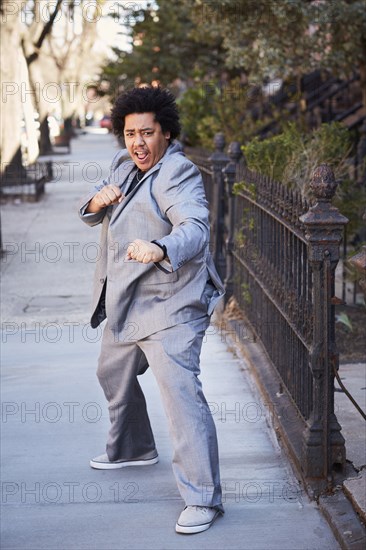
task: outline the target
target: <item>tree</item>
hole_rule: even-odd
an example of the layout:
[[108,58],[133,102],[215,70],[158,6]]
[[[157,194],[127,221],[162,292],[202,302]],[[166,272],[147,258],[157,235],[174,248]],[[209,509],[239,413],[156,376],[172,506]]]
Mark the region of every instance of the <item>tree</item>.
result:
[[[83,100],[82,94],[86,82],[97,79],[100,65],[104,62],[96,50],[90,55],[96,41],[97,24],[100,14],[100,9],[105,0],[14,0],[0,3],[2,21],[1,34],[1,74],[3,85],[2,89],[1,146],[3,177],[8,179],[11,173],[18,179],[25,176],[21,143],[21,122],[25,121],[28,139],[34,141],[37,137],[33,122],[34,112],[38,113],[40,128],[40,154],[50,153],[51,149],[48,121],[49,114],[58,109],[61,101],[63,114],[68,120],[75,113]],[[34,146],[30,161],[34,161],[38,155]]]
[[26,28],[24,29],[22,43],[25,57],[27,61],[31,84],[33,88],[35,107],[39,114],[40,130],[41,135],[40,142],[41,154],[47,154],[52,150],[49,133],[48,116],[55,108],[55,104],[61,102],[62,115],[65,120],[67,129],[71,130],[71,118],[77,111],[82,99],[83,86],[97,70],[102,61],[95,51],[92,57],[90,53],[97,36],[97,23],[104,0],[56,0],[34,0],[27,7]]
[[338,0],[334,2],[314,2],[315,18],[316,23],[315,36],[317,44],[317,49],[320,55],[320,62],[322,66],[329,67],[338,74],[347,75],[355,68],[359,71],[364,106],[366,106],[366,7],[365,0]]
[[324,68],[332,70],[339,76],[349,76],[356,68],[360,73],[364,102],[366,106],[366,12],[364,0],[278,0],[271,2],[267,0],[221,0],[217,2],[207,2],[203,0],[195,0],[193,18],[196,24],[196,33],[204,33],[215,39],[222,37],[226,55],[225,63],[230,67],[241,67],[248,73],[252,82],[261,82],[266,78],[285,78],[290,74],[298,77],[315,68]]
[[72,119],[75,115],[79,115],[82,110],[82,106],[85,101],[85,89],[90,82],[91,77],[96,82],[100,68],[105,61],[103,56],[98,52],[98,48],[94,47],[97,43],[97,27],[96,23],[101,15],[101,8],[106,0],[82,0],[77,5],[73,4],[68,17],[63,14],[60,23],[61,29],[57,35],[53,34],[48,37],[48,56],[54,65],[56,76],[56,80],[62,90],[61,101],[61,109],[64,122],[64,130],[68,133],[72,132]]
[[[223,45],[226,51],[226,64],[230,67],[240,67],[261,83],[265,77],[274,76],[274,71],[293,74],[301,63],[309,51],[309,37],[306,33],[307,29],[307,22],[304,16],[304,2],[300,0],[280,0],[272,3],[265,0],[239,0],[234,2],[230,0],[222,0],[218,2],[208,2],[196,0],[193,15],[196,25],[196,33],[206,33],[211,36],[223,36]],[[299,45],[299,36],[303,42]]]
[[212,71],[217,71],[223,69],[222,47],[221,49],[222,37],[217,40],[201,36],[191,37],[195,25],[191,18],[192,0],[177,0],[173,3],[169,0],[158,0],[150,3],[144,8],[134,11],[127,28],[131,43],[131,51],[125,51],[115,48],[116,60],[106,66],[103,77],[111,81],[112,87],[118,91],[120,84],[125,85],[145,83],[159,83],[163,85],[171,85],[175,80],[179,79],[184,82],[190,79],[196,74],[206,74]]
[[40,150],[41,154],[46,154],[52,151],[50,139],[48,123],[48,117],[50,109],[50,104],[47,98],[46,85],[50,78],[55,76],[53,64],[49,62],[44,50],[47,43],[46,39],[50,34],[56,21],[62,7],[63,0],[57,0],[56,3],[44,2],[40,0],[33,0],[33,4],[27,3],[23,3],[23,9],[22,16],[26,24],[23,26],[22,38],[21,42],[24,56],[27,63],[30,83],[33,90],[34,107],[38,111],[40,127]]
[[[21,171],[22,167],[21,137],[20,130],[21,126],[22,108],[20,89],[21,85],[21,79],[20,66],[18,58],[20,51],[20,13],[22,5],[21,0],[17,0],[12,3],[11,9],[3,1],[0,6],[1,24],[0,34],[1,42],[1,59],[2,105],[0,121],[0,139],[1,169],[2,181],[13,180],[17,177],[22,177]],[[8,45],[5,56],[4,44]]]

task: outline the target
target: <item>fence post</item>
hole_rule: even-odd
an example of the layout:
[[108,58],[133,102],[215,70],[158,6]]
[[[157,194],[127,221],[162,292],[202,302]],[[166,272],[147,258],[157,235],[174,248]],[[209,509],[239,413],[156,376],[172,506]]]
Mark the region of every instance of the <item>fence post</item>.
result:
[[225,188],[228,205],[228,213],[226,237],[226,270],[225,287],[226,291],[225,298],[226,303],[233,294],[234,261],[233,253],[234,247],[235,215],[235,196],[233,193],[233,188],[236,178],[236,170],[239,160],[242,155],[240,143],[236,141],[230,143],[228,150],[230,161],[223,170],[225,182]]
[[356,156],[357,174],[357,181],[360,185],[366,182],[366,171],[364,163],[364,159],[366,158],[366,118],[361,127],[360,132],[360,136],[357,148]]
[[337,187],[333,172],[328,165],[324,164],[315,169],[310,186],[317,202],[299,219],[305,226],[305,234],[308,245],[308,258],[313,272],[313,334],[309,366],[311,370],[313,382],[313,406],[304,435],[304,464],[306,477],[320,480],[320,489],[324,489],[326,482],[330,483],[332,468],[336,463],[342,467],[345,463],[345,448],[340,426],[334,412],[334,369],[338,369],[338,356],[335,345],[335,314],[332,299],[334,295],[334,272],[339,259],[339,248],[342,237],[343,227],[348,221],[331,203]]
[[214,189],[214,197],[212,213],[212,225],[211,225],[213,240],[213,256],[219,275],[224,279],[226,268],[224,249],[224,232],[225,228],[224,219],[225,208],[224,201],[224,180],[223,169],[229,161],[228,156],[224,153],[225,143],[225,136],[221,133],[217,133],[214,138],[215,151],[208,159],[211,163],[213,173]]

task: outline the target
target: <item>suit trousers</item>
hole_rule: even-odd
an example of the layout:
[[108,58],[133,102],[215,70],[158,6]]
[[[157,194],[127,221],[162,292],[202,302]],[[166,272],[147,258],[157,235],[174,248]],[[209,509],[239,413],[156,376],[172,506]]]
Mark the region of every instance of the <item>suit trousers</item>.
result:
[[212,506],[222,510],[217,438],[214,422],[208,405],[202,390],[202,384],[198,377],[200,373],[200,352],[205,331],[209,324],[209,316],[204,316],[198,319],[171,327],[137,341],[121,342],[107,324],[104,330],[97,375],[109,404],[109,409],[111,425],[106,449],[109,460],[147,459],[156,456],[155,442],[146,407],[145,398],[137,378],[141,374],[150,366],[157,381],[168,422],[173,448],[173,470],[181,496],[187,505]]

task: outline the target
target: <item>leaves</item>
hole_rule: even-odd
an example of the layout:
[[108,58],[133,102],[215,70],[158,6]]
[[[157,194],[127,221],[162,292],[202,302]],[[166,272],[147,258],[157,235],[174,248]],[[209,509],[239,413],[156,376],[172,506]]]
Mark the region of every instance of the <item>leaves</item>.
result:
[[339,183],[334,201],[334,203],[345,216],[350,220],[347,229],[349,236],[357,235],[363,225],[362,216],[366,208],[366,190],[355,182],[352,173],[349,158],[352,147],[352,137],[346,127],[339,123],[323,124],[317,129],[307,134],[303,133],[295,124],[291,123],[285,126],[282,133],[262,141],[257,137],[242,147],[245,158],[249,168],[254,171],[267,175],[289,187],[298,189],[304,198],[310,195],[309,184],[313,173],[316,167],[323,163],[329,164],[332,168]]
[[[131,39],[132,50],[128,52],[115,49],[118,59],[106,67],[105,74],[110,80],[115,80],[118,84],[115,89],[122,84],[128,87],[135,84],[146,83],[159,83],[165,86],[173,86],[192,77],[195,73],[221,63],[221,47],[222,39],[213,37],[209,38],[198,35],[193,37],[192,32],[195,25],[190,16],[193,0],[177,0],[173,3],[168,0],[159,0],[156,2],[147,4],[145,8],[139,9],[138,17],[134,11],[134,21],[129,23],[127,29]],[[178,78],[179,82],[175,83]]]
[[250,169],[264,174],[291,187],[299,188],[304,196],[308,194],[308,187],[313,171],[319,164],[327,163],[333,166],[337,180],[344,178],[348,172],[347,158],[351,148],[351,141],[348,129],[338,123],[324,124],[309,134],[302,133],[293,122],[285,126],[284,131],[280,134],[262,141],[256,138],[242,148]]
[[[301,0],[278,0],[270,2],[266,0],[223,0],[207,3],[196,0],[193,15],[196,25],[195,33],[204,33],[208,36],[222,37],[226,55],[225,61],[228,67],[239,67],[244,69],[251,79],[261,79],[277,77],[285,78],[291,74],[303,75],[315,68],[324,68],[332,70],[340,76],[348,75],[358,68],[366,70],[366,8],[364,0],[312,0],[305,2]],[[363,87],[366,91],[366,82],[364,78]]]
[[179,101],[183,129],[187,141],[192,145],[201,145],[207,148],[211,149],[214,135],[218,132],[223,132],[227,143],[234,141],[246,142],[268,119],[268,115],[260,116],[262,97],[262,89],[257,86],[250,86],[238,76],[227,81],[207,80],[199,81],[185,92]]
[[336,315],[336,322],[339,323],[340,323],[347,327],[351,332],[353,331],[353,327],[351,322],[347,314],[345,313],[341,313]]

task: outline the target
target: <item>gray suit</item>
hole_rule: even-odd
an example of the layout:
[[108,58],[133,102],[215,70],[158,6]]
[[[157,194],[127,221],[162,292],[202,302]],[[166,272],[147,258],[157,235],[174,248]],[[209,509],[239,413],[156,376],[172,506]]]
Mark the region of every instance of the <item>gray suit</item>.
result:
[[[158,163],[148,171],[134,189],[127,193],[136,172],[136,166],[124,150],[118,153],[113,160],[109,177],[82,201],[80,212],[81,220],[92,226],[102,223],[101,252],[95,275],[93,302],[92,326],[96,327],[107,316],[98,371],[98,376],[109,403],[111,426],[106,452],[111,460],[152,457],[156,450],[143,395],[136,376],[146,370],[148,363],[157,379],[168,418],[174,447],[173,468],[181,494],[187,504],[221,507],[216,434],[214,425],[198,379],[201,342],[214,306],[223,294],[224,290],[209,253],[209,230],[208,211],[201,176],[196,166],[184,156],[178,144],[172,144]],[[128,245],[136,239],[150,241],[155,240],[166,246],[169,260],[147,265],[125,259]],[[103,186],[111,183],[118,185],[127,196],[119,204],[108,207],[96,214],[85,214],[86,207],[94,194]]]

